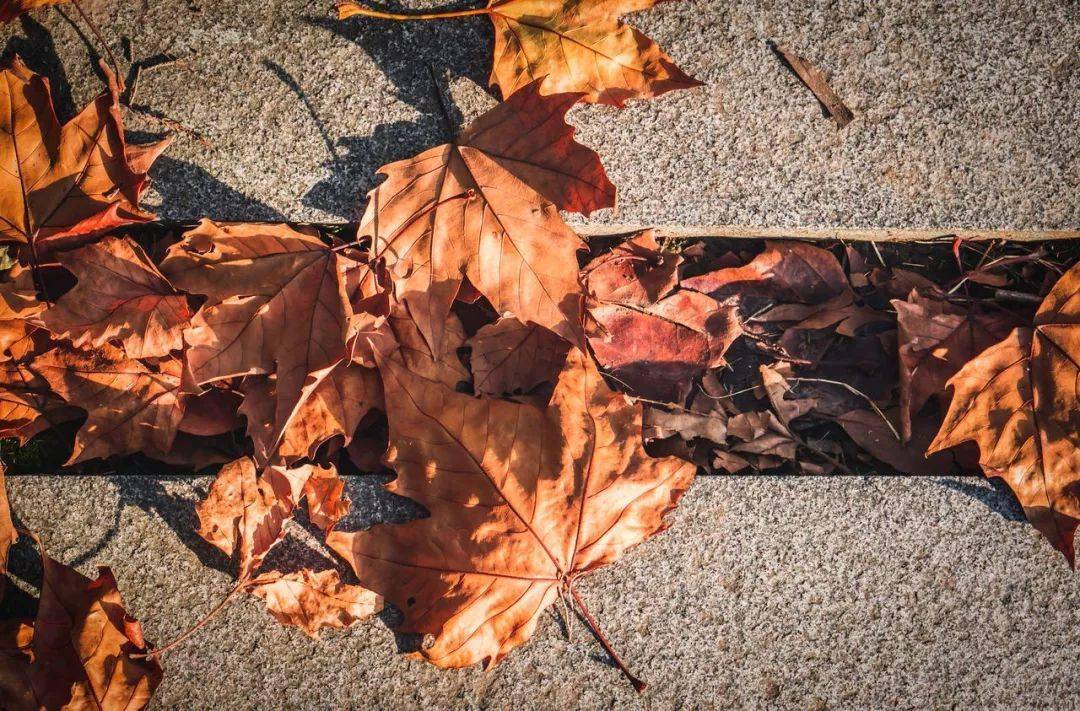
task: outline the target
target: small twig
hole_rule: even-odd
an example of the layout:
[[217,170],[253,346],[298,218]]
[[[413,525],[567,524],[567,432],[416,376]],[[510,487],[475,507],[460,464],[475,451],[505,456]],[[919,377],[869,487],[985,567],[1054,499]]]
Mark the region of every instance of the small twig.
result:
[[844,382],[827,379],[817,378],[798,377],[790,379],[790,382],[816,382],[835,385],[845,388],[850,392],[866,400],[872,408],[885,423],[893,434],[897,441],[902,441],[900,436],[896,429],[877,405],[869,396],[850,385]]
[[1004,289],[996,289],[994,292],[994,299],[1002,301],[1007,301],[1026,304],[1041,304],[1044,299],[1040,296],[1033,294]]

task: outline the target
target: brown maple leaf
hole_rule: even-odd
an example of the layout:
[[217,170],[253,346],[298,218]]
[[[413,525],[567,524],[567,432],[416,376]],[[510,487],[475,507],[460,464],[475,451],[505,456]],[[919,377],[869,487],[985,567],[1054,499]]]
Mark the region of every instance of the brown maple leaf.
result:
[[979,445],[981,465],[986,476],[1001,477],[1013,490],[1032,524],[1074,565],[1075,561],[1074,534],[1080,522],[1080,309],[1080,266],[1075,266],[1061,278],[1046,297],[1035,316],[1033,328],[1019,328],[963,366],[949,381],[954,395],[942,426],[927,452],[936,452],[972,439]]
[[536,79],[547,77],[545,92],[580,92],[584,101],[621,106],[629,99],[655,97],[672,90],[691,88],[702,84],[685,74],[655,42],[637,30],[619,21],[621,15],[648,9],[663,0],[492,0],[486,8],[419,15],[396,15],[374,11],[353,2],[338,3],[339,20],[359,15],[389,19],[433,19],[485,14],[489,17],[495,28],[494,60],[490,80],[506,97]]
[[260,374],[275,374],[273,418],[278,436],[293,417],[306,389],[345,357],[347,332],[351,311],[346,299],[343,272],[346,260],[312,234],[302,233],[284,225],[230,224],[221,226],[206,219],[171,248],[160,269],[179,288],[209,297],[183,334],[188,348],[184,357],[196,383],[203,384],[238,376]]
[[1005,337],[1015,324],[1013,319],[984,311],[976,305],[968,308],[940,299],[922,295],[918,290],[913,290],[905,301],[897,299],[891,302],[897,313],[900,368],[900,415],[901,433],[906,441],[912,435],[912,420],[932,396],[943,395],[948,381],[958,370],[987,348]]
[[162,670],[156,659],[140,657],[148,650],[139,622],[127,614],[113,574],[108,567],[100,567],[98,577],[93,580],[43,554],[43,580],[36,621],[9,620],[0,623],[0,707],[12,711],[36,711],[40,709],[119,709],[134,711],[145,708],[162,679]]
[[829,251],[807,243],[792,241],[766,241],[765,250],[744,266],[725,268],[682,280],[682,287],[709,294],[717,298],[734,295],[766,297],[782,303],[820,304],[840,296],[849,290],[848,280],[840,264]]
[[404,612],[404,632],[435,635],[433,640],[416,654],[441,667],[461,667],[484,661],[490,666],[531,636],[542,612],[563,593],[570,594],[591,622],[574,584],[583,576],[616,560],[625,550],[667,527],[664,517],[694,478],[694,466],[671,458],[651,459],[641,446],[642,409],[607,387],[589,357],[576,350],[570,352],[548,408],[498,399],[477,399],[416,376],[392,361],[380,361],[387,401],[391,445],[385,461],[399,473],[387,489],[420,502],[431,516],[400,525],[380,525],[362,533],[331,533],[326,542],[352,565],[362,585],[382,594]]
[[0,241],[26,243],[37,251],[97,235],[115,227],[153,219],[153,215],[139,209],[139,201],[148,184],[147,170],[169,141],[143,146],[126,145],[118,101],[119,89],[109,68],[102,63],[109,89],[62,128],[55,116],[47,80],[31,72],[17,55],[12,57],[2,69],[3,85],[0,89],[0,192],[7,197],[0,205]]
[[51,427],[79,416],[80,412],[68,407],[51,389],[48,382],[26,365],[10,361],[0,363],[0,437],[15,437],[22,443],[34,435]]
[[74,449],[68,464],[99,458],[145,451],[167,453],[171,450],[184,409],[181,391],[181,363],[175,359],[162,360],[152,368],[144,362],[126,358],[119,349],[106,345],[92,351],[78,351],[65,348],[57,348],[35,359],[31,367],[49,383],[54,392],[70,404],[87,411],[87,419],[76,435]]
[[412,372],[426,379],[440,382],[453,389],[461,382],[468,382],[472,377],[457,355],[458,350],[466,344],[465,330],[456,315],[450,314],[442,325],[444,334],[439,351],[432,351],[425,340],[416,322],[407,310],[395,305],[387,317],[374,320],[360,329],[356,337],[357,348],[354,353],[355,360],[371,367],[376,365],[375,352],[385,358],[394,358]]
[[542,383],[553,381],[557,377],[570,346],[567,342],[549,330],[534,324],[524,324],[511,316],[481,327],[466,343],[471,349],[470,363],[474,378],[474,388],[477,393],[496,397],[516,393],[527,393]]
[[595,153],[573,140],[573,129],[563,119],[578,94],[539,95],[539,84],[533,82],[473,122],[454,142],[427,150],[413,158],[386,165],[380,171],[388,179],[372,191],[357,235],[372,239],[372,261],[384,261],[396,283],[397,290],[433,352],[440,352],[444,323],[465,278],[492,303],[497,312],[544,326],[572,341],[580,343],[581,301],[577,272],[577,253],[585,245],[559,216],[559,209],[585,213],[614,204],[614,191]]
[[324,627],[345,628],[357,621],[374,615],[383,609],[382,597],[359,586],[342,583],[338,572],[332,569],[315,572],[304,569],[296,573],[285,574],[277,572],[266,573],[255,578],[250,585],[251,592],[265,600],[268,611],[283,625],[298,627],[311,637],[317,638],[319,630]]
[[177,293],[136,243],[126,237],[109,237],[74,251],[58,254],[58,261],[78,278],[77,285],[41,315],[42,324],[58,338],[69,339],[76,348],[98,347],[113,339],[119,340],[127,357],[138,359],[165,355],[183,347],[182,332],[191,316],[186,297]]

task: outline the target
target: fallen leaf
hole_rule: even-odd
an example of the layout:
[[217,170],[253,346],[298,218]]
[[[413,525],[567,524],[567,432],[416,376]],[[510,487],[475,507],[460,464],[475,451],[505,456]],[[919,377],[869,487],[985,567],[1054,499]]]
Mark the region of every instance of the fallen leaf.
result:
[[555,381],[570,346],[567,342],[552,332],[540,326],[523,324],[513,317],[500,319],[494,323],[483,326],[466,344],[471,348],[470,362],[473,373],[475,392],[495,397],[517,393],[527,393],[542,383]]
[[62,127],[55,116],[47,80],[31,72],[16,54],[4,64],[0,106],[0,193],[6,197],[0,203],[0,241],[35,244],[37,251],[72,242],[72,238],[86,238],[122,225],[151,220],[154,216],[138,208],[140,199],[148,185],[147,170],[169,141],[143,146],[126,145],[118,101],[119,90],[112,72],[102,63],[109,89]]
[[544,326],[573,342],[580,343],[581,301],[577,272],[577,253],[585,244],[559,217],[559,209],[585,213],[614,204],[614,190],[594,152],[573,141],[573,130],[563,118],[578,97],[575,93],[540,96],[538,83],[531,83],[476,120],[455,141],[381,168],[387,179],[372,191],[357,236],[372,239],[372,260],[384,260],[401,297],[433,352],[442,351],[443,326],[465,278],[501,313]]
[[260,477],[252,460],[245,457],[226,464],[215,479],[207,496],[196,508],[200,524],[198,531],[200,536],[230,557],[237,556],[239,560],[239,576],[241,580],[249,579],[262,563],[266,555],[285,535],[284,527],[300,498],[303,486],[311,470],[311,466],[290,470],[269,467]]
[[[651,8],[660,0],[491,0],[488,7],[468,14],[487,14],[494,26],[495,34],[494,60],[489,81],[500,88],[505,98],[535,80],[546,77],[544,93],[581,92],[583,100],[621,107],[629,99],[655,97],[672,90],[691,88],[702,84],[681,71],[655,42],[637,30],[619,21],[621,15]],[[370,10],[353,2],[338,3],[339,19],[372,14]],[[452,17],[462,14],[451,12],[443,16]],[[395,19],[410,19],[406,15]]]
[[51,391],[48,382],[25,365],[9,361],[0,363],[0,437],[16,437],[21,444],[34,435],[59,423],[74,419],[73,414],[61,399]]
[[854,115],[830,86],[821,71],[807,60],[784,47],[769,41],[769,46],[776,55],[800,80],[812,92],[822,108],[825,115],[833,119],[838,128],[842,129],[854,119]]
[[816,402],[811,398],[790,398],[786,397],[791,393],[791,387],[784,375],[774,368],[763,364],[759,368],[765,390],[775,413],[785,426],[790,426],[791,421],[806,414],[815,408]]
[[607,302],[590,303],[589,312],[594,321],[588,329],[589,344],[598,362],[615,379],[639,396],[661,401],[679,403],[684,400],[696,378],[707,369],[722,366],[726,349],[743,333],[738,321],[737,306],[721,303],[706,295],[691,291],[679,291],[646,308],[635,308]]
[[734,295],[767,297],[781,303],[820,304],[848,293],[850,289],[846,276],[839,262],[831,252],[808,243],[792,241],[766,241],[766,249],[745,266],[725,268],[682,280],[681,284],[685,288],[705,293],[717,298]]
[[238,416],[238,408],[242,400],[241,395],[231,390],[211,386],[201,394],[188,397],[185,402],[184,416],[178,426],[179,431],[198,436],[209,437],[229,433],[243,425]]
[[265,600],[268,611],[283,625],[298,627],[311,637],[316,638],[321,628],[345,628],[359,620],[380,612],[383,608],[382,598],[376,594],[359,586],[342,583],[336,570],[312,571],[304,569],[296,573],[285,574],[273,572],[258,576],[251,583],[250,591]]
[[32,622],[13,620],[0,623],[0,707],[13,711],[36,711],[40,709],[121,709],[136,711],[147,707],[164,674],[155,658],[137,658],[148,650],[139,622],[128,615],[111,569],[100,566],[98,577],[92,580],[43,554],[44,573],[36,620]]
[[205,219],[169,251],[160,268],[178,288],[209,297],[183,334],[188,347],[184,358],[197,384],[204,384],[232,377],[257,374],[275,374],[273,420],[279,434],[293,418],[306,390],[346,356],[347,325],[352,314],[346,298],[343,274],[345,260],[316,237],[282,225],[234,224],[220,225]]
[[883,413],[889,420],[888,424],[882,419],[882,415],[867,409],[857,409],[833,418],[861,449],[903,474],[944,476],[958,474],[958,467],[955,459],[949,452],[940,452],[927,457],[926,450],[932,440],[940,423],[936,418],[923,417],[915,419],[912,433],[906,441],[900,441],[894,432],[899,415],[899,409],[891,409]]
[[891,302],[896,310],[899,336],[900,384],[900,415],[901,433],[905,440],[911,438],[911,421],[933,395],[944,395],[947,381],[966,364],[987,348],[1005,337],[1014,324],[1013,320],[981,309],[976,304],[969,308],[920,294],[918,290],[912,290],[906,301],[896,299]]
[[41,315],[42,324],[58,338],[69,339],[76,348],[100,347],[110,340],[119,339],[127,357],[138,359],[165,355],[183,347],[182,332],[191,316],[186,297],[177,293],[152,263],[138,244],[126,237],[109,237],[99,242],[87,245],[75,251],[57,254],[59,262],[76,276],[78,284]]
[[1080,517],[1080,399],[1080,265],[1064,274],[1046,297],[1035,316],[1033,328],[1019,328],[963,366],[949,381],[954,396],[939,432],[927,452],[934,453],[972,439],[980,448],[980,463],[986,476],[1002,478],[1013,490],[1032,524],[1074,565],[1075,561],[1074,536]]
[[358,360],[366,365],[375,366],[374,351],[386,358],[393,358],[401,362],[412,372],[426,379],[440,382],[453,389],[460,383],[471,381],[471,375],[458,357],[458,350],[466,344],[466,336],[460,320],[451,313],[442,324],[443,334],[440,350],[433,352],[425,340],[417,324],[406,309],[394,307],[386,318],[374,324],[371,330],[361,330],[356,337],[357,341],[366,341],[374,349],[357,356]]
[[362,533],[330,533],[326,542],[350,563],[362,585],[381,593],[404,613],[403,632],[435,635],[416,655],[442,667],[463,667],[482,661],[489,667],[531,636],[542,612],[566,591],[581,605],[574,583],[581,576],[613,562],[623,551],[667,527],[664,517],[694,478],[694,466],[671,458],[650,459],[641,445],[641,408],[608,388],[588,357],[576,350],[570,352],[548,408],[496,399],[477,399],[421,378],[389,360],[381,362],[392,441],[386,462],[399,473],[387,490],[417,500],[431,515],[402,525],[378,525]]
[[592,298],[618,303],[628,306],[646,308],[672,293],[679,285],[678,270],[683,261],[678,253],[662,251],[656,241],[654,230],[646,230],[620,243],[609,252],[593,259],[583,271],[583,280]]
[[180,393],[181,365],[179,361],[163,360],[154,371],[140,361],[128,359],[117,349],[107,345],[92,351],[78,351],[65,348],[57,348],[35,359],[32,368],[51,385],[52,390],[70,404],[87,411],[87,419],[76,435],[74,450],[68,464],[99,458],[151,450],[170,451],[183,415],[183,398]]

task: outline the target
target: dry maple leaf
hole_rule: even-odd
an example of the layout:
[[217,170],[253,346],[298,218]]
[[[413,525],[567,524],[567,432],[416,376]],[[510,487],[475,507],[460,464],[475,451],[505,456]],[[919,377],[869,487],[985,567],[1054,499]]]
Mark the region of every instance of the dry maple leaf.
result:
[[[502,400],[473,398],[412,374],[393,361],[380,361],[386,394],[391,445],[385,460],[399,476],[386,487],[393,493],[417,500],[431,516],[400,525],[380,525],[361,533],[332,532],[326,542],[352,565],[362,585],[382,594],[403,611],[405,633],[433,634],[435,639],[416,654],[441,667],[461,667],[484,661],[489,667],[531,636],[543,611],[563,593],[570,593],[600,637],[574,586],[581,577],[616,560],[625,550],[667,527],[664,517],[694,478],[694,466],[671,458],[651,459],[641,446],[641,408],[607,387],[590,358],[576,350],[570,352],[548,408]],[[612,654],[636,687],[643,688]]]
[[49,383],[25,365],[9,361],[0,363],[0,437],[15,437],[22,443],[35,434],[57,424],[72,419],[75,414],[50,389]]
[[1032,524],[1075,565],[1074,533],[1080,522],[1080,309],[1080,266],[1075,266],[1061,278],[1046,297],[1035,316],[1033,328],[1018,328],[965,365],[949,381],[954,396],[938,435],[927,450],[932,453],[973,439],[980,448],[980,463],[986,476],[1001,477],[1013,490]]
[[101,241],[58,255],[59,262],[76,276],[78,284],[41,315],[42,324],[58,338],[69,339],[76,348],[99,347],[113,339],[119,339],[127,357],[138,359],[165,355],[183,347],[182,332],[191,316],[186,297],[177,293],[136,243],[126,237],[109,237]]
[[47,80],[31,72],[17,56],[12,56],[2,71],[3,85],[0,89],[0,193],[6,197],[0,203],[0,241],[27,243],[37,250],[102,233],[117,226],[154,219],[137,205],[148,184],[147,170],[169,141],[143,146],[126,145],[118,102],[119,91],[113,73],[102,63],[109,89],[62,128],[54,113]]
[[184,358],[196,382],[202,384],[242,375],[275,374],[273,418],[277,433],[282,432],[294,415],[306,387],[345,357],[347,327],[351,313],[345,294],[343,275],[345,259],[313,235],[301,233],[285,225],[216,224],[206,219],[170,249],[160,268],[178,288],[209,297],[183,334],[188,347]]
[[912,432],[912,420],[932,396],[944,394],[947,382],[958,370],[987,348],[1005,337],[1014,324],[1012,320],[980,309],[977,305],[967,308],[923,295],[914,289],[905,301],[897,299],[891,302],[896,310],[899,336],[900,384],[900,416],[901,432],[905,440],[910,439]]
[[424,378],[442,383],[453,389],[462,381],[468,382],[472,377],[457,355],[458,350],[466,344],[465,330],[456,315],[450,313],[443,325],[444,333],[441,350],[432,352],[419,329],[418,325],[404,308],[395,305],[387,317],[376,320],[360,330],[356,338],[357,344],[367,344],[366,348],[358,347],[354,356],[357,361],[374,368],[376,352],[385,358],[392,358],[400,362],[410,371]]
[[401,15],[378,12],[352,2],[338,3],[339,20],[359,15],[386,19],[418,20],[487,15],[493,23],[495,31],[494,57],[490,83],[499,86],[504,97],[535,80],[546,77],[546,93],[581,92],[582,100],[621,107],[629,99],[655,97],[672,90],[691,88],[702,84],[685,74],[655,42],[637,30],[619,21],[621,15],[651,8],[662,0],[492,0],[486,8],[415,15]]
[[166,453],[171,450],[184,409],[181,393],[181,363],[176,360],[162,360],[153,370],[142,362],[127,358],[116,348],[107,345],[92,351],[78,351],[65,348],[57,348],[35,359],[32,366],[49,384],[54,392],[70,404],[87,411],[87,419],[76,435],[74,449],[68,464],[99,458],[145,451]]
[[709,294],[718,298],[732,295],[768,297],[777,301],[807,304],[819,304],[844,294],[849,288],[847,278],[840,264],[829,251],[803,242],[789,241],[766,241],[764,250],[745,266],[725,268],[682,280],[682,287]]
[[332,569],[315,572],[304,569],[296,573],[286,574],[273,572],[260,575],[251,582],[250,591],[265,600],[268,611],[283,625],[298,627],[311,637],[317,638],[319,630],[324,627],[345,628],[357,621],[378,613],[383,609],[382,597],[359,586],[342,584],[338,572]]
[[570,346],[567,342],[549,330],[533,324],[524,324],[511,316],[483,326],[466,343],[471,349],[470,362],[474,378],[474,388],[477,393],[496,397],[514,393],[526,393],[542,383],[552,381],[557,377]]
[[488,299],[497,312],[541,325],[580,344],[581,300],[577,272],[577,253],[585,244],[559,217],[559,209],[586,213],[614,204],[614,190],[594,152],[577,143],[564,117],[578,94],[540,96],[538,82],[525,87],[472,123],[455,141],[381,168],[387,180],[372,191],[357,235],[372,239],[372,261],[385,261],[401,297],[433,352],[442,351],[443,325],[465,278]]
[[243,589],[264,598],[268,609],[282,624],[298,626],[313,637],[322,626],[341,627],[381,610],[381,597],[364,588],[341,583],[335,571],[312,572],[306,569],[290,574],[271,572],[255,577],[266,556],[285,536],[285,525],[302,499],[306,498],[311,521],[328,533],[348,511],[350,502],[344,491],[344,485],[334,469],[307,465],[294,468],[269,467],[258,473],[252,459],[245,457],[223,466],[206,499],[196,507],[200,523],[198,535],[231,557],[238,556],[239,580],[231,595]]
[[110,568],[100,566],[98,578],[92,580],[43,554],[44,573],[36,621],[10,620],[0,623],[0,707],[10,711],[35,711],[39,709],[94,709],[136,711],[145,708],[162,679],[162,670],[155,658],[139,658],[147,649],[139,622],[128,615]]

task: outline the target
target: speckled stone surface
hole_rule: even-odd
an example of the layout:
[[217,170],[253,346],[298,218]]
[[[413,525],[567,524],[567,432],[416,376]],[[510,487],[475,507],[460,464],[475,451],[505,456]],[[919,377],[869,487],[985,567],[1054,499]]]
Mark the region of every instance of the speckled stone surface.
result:
[[[674,526],[581,585],[583,596],[629,664],[651,684],[644,696],[636,697],[579,621],[568,640],[554,611],[545,614],[534,638],[487,674],[478,668],[445,672],[403,657],[385,614],[315,641],[277,624],[254,598],[235,603],[165,660],[166,677],[154,705],[169,709],[505,708],[767,708],[788,709],[947,708],[1080,708],[1076,653],[1080,646],[1080,578],[1025,521],[1010,497],[979,478],[854,478],[710,477],[697,480],[673,516]],[[176,635],[210,609],[231,584],[227,560],[195,535],[194,505],[209,487],[210,478],[108,477],[13,477],[9,481],[13,509],[23,525],[41,531],[52,554],[90,574],[96,564],[112,564],[130,611],[142,621],[148,638],[159,643]],[[379,477],[348,478],[354,513],[340,525],[344,530],[408,518],[411,509],[379,489]],[[293,524],[290,541],[271,555],[267,568],[327,563],[302,524]],[[25,542],[14,557],[16,576],[25,584],[37,565]]]
[[[618,211],[598,214],[594,221],[630,225],[689,226],[748,224],[776,227],[941,227],[1076,228],[1080,223],[1080,54],[1080,8],[1074,0],[821,2],[680,0],[631,18],[706,86],[627,108],[581,107],[571,114],[581,140],[598,150],[620,192]],[[447,140],[431,75],[449,74],[462,119],[480,109],[490,63],[491,31],[485,18],[399,24],[357,18],[341,23],[332,18],[331,0],[240,0],[236,2],[85,0],[119,57],[122,36],[131,40],[134,59],[149,59],[164,53],[185,57],[187,63],[143,73],[136,102],[204,134],[213,147],[182,137],[153,171],[159,193],[150,199],[163,217],[186,219],[204,215],[240,219],[344,220],[353,217],[379,166]],[[64,114],[99,91],[82,38],[58,11],[41,11],[0,33],[0,40],[51,76]],[[771,38],[821,66],[858,118],[841,132],[825,117],[808,91],[778,63],[765,44]],[[139,131],[160,131],[161,125],[129,114],[129,124]],[[425,0],[407,0],[406,9],[433,5]]]

